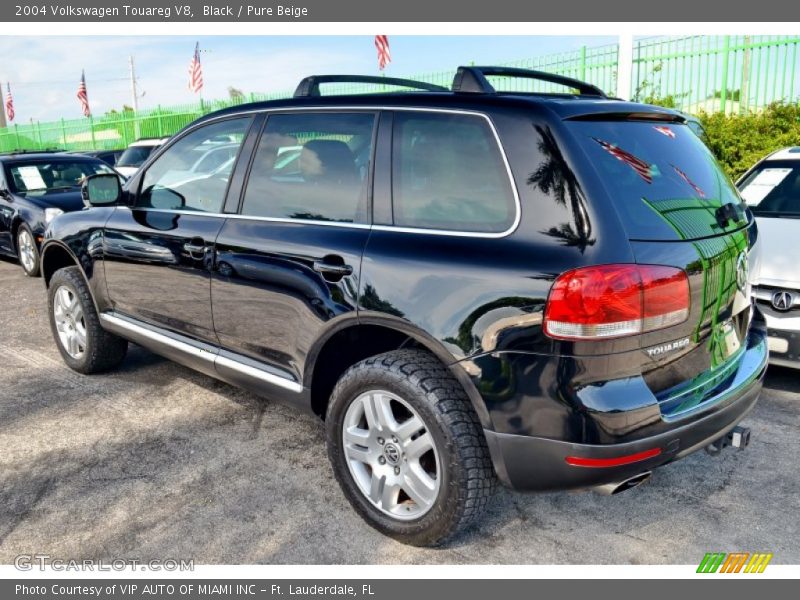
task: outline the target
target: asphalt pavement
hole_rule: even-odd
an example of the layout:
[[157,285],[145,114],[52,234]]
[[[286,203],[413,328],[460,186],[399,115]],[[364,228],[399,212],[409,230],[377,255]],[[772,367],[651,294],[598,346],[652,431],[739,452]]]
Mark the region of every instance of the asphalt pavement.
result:
[[770,367],[762,399],[745,422],[754,432],[750,448],[743,452],[728,450],[715,459],[702,451],[656,471],[650,483],[610,498],[591,493],[518,494],[502,489],[483,520],[443,549],[421,549],[405,546],[374,532],[353,512],[334,481],[325,453],[323,425],[317,419],[235,388],[175,364],[133,345],[118,371],[93,377],[76,374],[63,364],[48,327],[43,280],[26,278],[15,263],[0,259],[0,563],[11,563],[18,554],[40,553],[64,559],[194,559],[196,564],[316,563],[675,564],[697,564],[706,552],[773,552],[773,563],[800,563],[800,472],[800,371]]

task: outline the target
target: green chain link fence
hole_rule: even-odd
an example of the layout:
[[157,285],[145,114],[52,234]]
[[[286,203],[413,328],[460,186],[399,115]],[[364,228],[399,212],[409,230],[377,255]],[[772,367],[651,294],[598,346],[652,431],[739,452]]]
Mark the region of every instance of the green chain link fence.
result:
[[[800,93],[800,85],[795,81],[800,37],[770,36],[690,36],[675,38],[654,38],[638,40],[634,43],[631,98],[644,101],[667,100],[676,107],[691,113],[709,112],[742,113],[759,110],[773,101],[796,102]],[[0,152],[57,148],[72,150],[110,149],[123,148],[139,138],[170,136],[203,114],[242,103],[291,97],[291,91],[268,94],[253,94],[235,99],[218,100],[175,106],[159,106],[148,110],[115,112],[98,117],[14,125],[0,130]],[[588,81],[613,94],[616,89],[618,45],[611,44],[510,62],[505,65],[546,71]],[[503,82],[502,89],[521,92],[540,92],[559,91],[558,86],[534,80],[511,79]],[[358,84],[330,84],[322,89],[327,94],[355,94],[383,91],[389,87]],[[414,75],[409,78],[450,87],[455,70]]]

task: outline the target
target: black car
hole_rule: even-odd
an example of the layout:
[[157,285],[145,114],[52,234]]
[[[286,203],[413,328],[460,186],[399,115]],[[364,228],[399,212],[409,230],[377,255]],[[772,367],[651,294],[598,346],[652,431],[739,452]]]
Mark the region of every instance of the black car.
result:
[[37,276],[39,272],[39,251],[46,227],[55,216],[84,208],[80,187],[86,176],[98,174],[113,174],[113,170],[104,163],[93,158],[62,153],[17,153],[0,156],[0,254],[17,258],[27,276]]
[[119,158],[120,158],[124,151],[122,148],[117,150],[103,150],[81,151],[75,151],[70,154],[79,154],[96,158],[111,166],[115,166]]
[[[42,258],[54,338],[66,363],[83,374],[119,365],[129,340],[224,381],[310,411],[324,419],[333,471],[350,503],[374,528],[408,544],[429,545],[448,539],[483,512],[498,480],[517,490],[593,489],[612,494],[645,482],[653,469],[706,447],[742,446],[748,431],[734,429],[758,399],[768,358],[764,332],[752,326],[746,261],[754,226],[731,183],[680,113],[607,98],[594,85],[538,72],[491,67],[461,67],[450,90],[429,84],[386,78],[321,76],[304,79],[293,99],[240,106],[205,116],[176,135],[121,188],[116,178],[96,175],[84,185],[93,209],[59,218],[48,231]],[[343,80],[368,81],[420,90],[366,95],[320,97],[320,84]],[[499,93],[487,78],[530,77],[566,87],[564,94]],[[193,168],[199,149],[209,149],[221,139],[239,145],[235,158],[205,172]]]

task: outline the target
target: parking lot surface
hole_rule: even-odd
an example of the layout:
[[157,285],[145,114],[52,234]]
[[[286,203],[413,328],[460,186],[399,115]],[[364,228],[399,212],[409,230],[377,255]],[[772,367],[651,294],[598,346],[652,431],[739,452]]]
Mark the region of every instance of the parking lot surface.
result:
[[193,559],[198,564],[313,563],[454,563],[697,564],[707,551],[774,552],[774,563],[800,563],[800,442],[800,372],[771,367],[761,401],[745,422],[754,431],[750,448],[744,452],[726,450],[718,459],[701,452],[654,472],[651,483],[610,498],[591,493],[516,494],[502,489],[482,522],[444,548],[421,549],[404,546],[375,532],[358,518],[340,492],[327,461],[322,423],[313,417],[263,399],[177,365],[132,345],[124,365],[114,373],[87,377],[71,372],[63,363],[51,337],[46,315],[46,297],[41,279],[27,279],[15,263],[0,260],[0,563],[11,563],[17,554],[45,553],[57,558]]

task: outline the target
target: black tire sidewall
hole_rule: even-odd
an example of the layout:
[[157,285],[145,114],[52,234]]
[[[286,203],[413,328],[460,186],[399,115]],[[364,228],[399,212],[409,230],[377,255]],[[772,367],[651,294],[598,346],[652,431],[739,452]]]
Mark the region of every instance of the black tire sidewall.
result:
[[[328,452],[334,473],[351,505],[375,529],[404,543],[427,546],[436,545],[451,532],[454,523],[461,518],[453,509],[458,507],[458,478],[461,474],[461,465],[452,449],[453,443],[446,428],[439,418],[426,393],[406,379],[401,378],[395,373],[372,365],[347,374],[335,389],[326,419]],[[439,494],[432,508],[420,518],[406,521],[392,518],[381,511],[366,498],[351,475],[344,452],[342,440],[344,417],[349,407],[358,396],[371,389],[388,391],[400,397],[413,407],[433,437],[438,457],[440,484]]]

